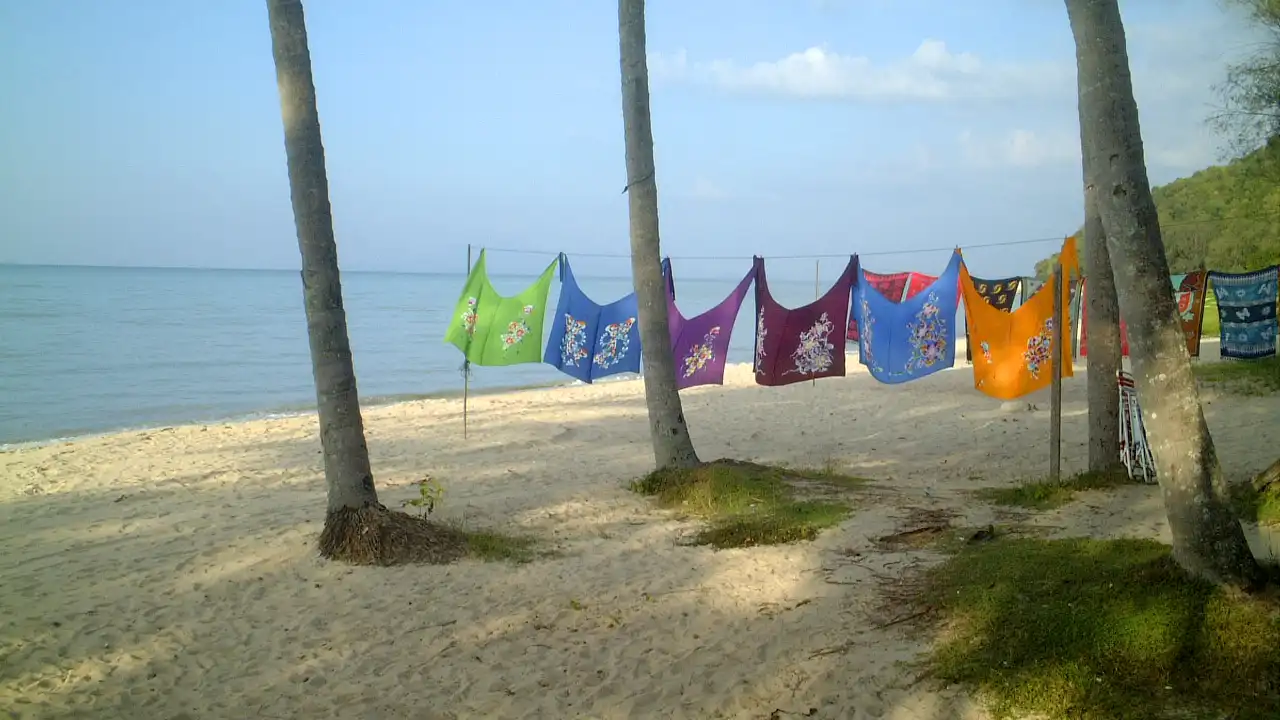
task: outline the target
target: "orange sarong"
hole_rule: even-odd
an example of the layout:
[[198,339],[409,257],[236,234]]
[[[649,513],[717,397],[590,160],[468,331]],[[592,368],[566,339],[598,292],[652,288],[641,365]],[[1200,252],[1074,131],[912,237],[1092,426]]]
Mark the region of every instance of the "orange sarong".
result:
[[[973,360],[975,388],[988,395],[1003,400],[1011,400],[1050,386],[1052,379],[1052,349],[1054,292],[1061,292],[1064,317],[1069,306],[1071,277],[1080,273],[1075,237],[1069,237],[1064,243],[1059,257],[1062,267],[1063,287],[1057,288],[1052,278],[1021,306],[1009,312],[994,308],[977,290],[966,266],[960,269],[960,283]],[[1070,327],[1063,327],[1063,377],[1073,376]]]

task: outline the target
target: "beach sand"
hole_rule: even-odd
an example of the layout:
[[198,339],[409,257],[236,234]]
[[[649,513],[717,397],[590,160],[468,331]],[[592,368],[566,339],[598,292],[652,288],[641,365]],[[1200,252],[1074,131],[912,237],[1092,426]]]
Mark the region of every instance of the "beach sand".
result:
[[[686,414],[700,455],[841,470],[876,482],[852,493],[858,508],[849,520],[812,543],[722,551],[682,544],[692,528],[624,487],[652,466],[641,381],[478,396],[472,400],[469,439],[463,440],[460,400],[425,400],[367,409],[365,416],[380,498],[391,508],[416,495],[414,483],[428,473],[446,488],[440,517],[543,537],[559,555],[522,565],[466,561],[444,567],[356,568],[322,561],[315,552],[325,495],[315,416],[122,433],[0,454],[0,716],[26,719],[481,718],[870,718],[938,720],[984,716],[963,693],[922,683],[908,664],[928,648],[929,637],[888,625],[879,578],[940,558],[929,551],[883,548],[874,539],[911,526],[924,510],[951,510],[957,526],[980,526],[1006,517],[967,492],[1041,477],[1048,471],[1048,392],[1005,404],[976,393],[968,365],[896,387],[877,384],[851,357],[849,377],[776,388],[755,387],[747,367],[731,367],[725,385],[684,392]],[[1150,486],[1088,495],[1061,510],[1026,518],[1056,535],[1166,537],[1159,493]],[[1205,407],[1226,472],[1239,481],[1275,461],[1274,443],[1280,398],[1206,396]],[[1086,463],[1085,377],[1064,381],[1063,471],[1080,472]]]

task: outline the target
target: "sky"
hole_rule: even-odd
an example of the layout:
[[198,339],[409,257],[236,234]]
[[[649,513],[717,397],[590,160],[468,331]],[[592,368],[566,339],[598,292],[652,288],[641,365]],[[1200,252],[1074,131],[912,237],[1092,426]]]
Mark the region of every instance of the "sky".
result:
[[[750,257],[861,254],[868,269],[940,271],[951,247],[1064,236],[1082,224],[1082,206],[1073,42],[1062,0],[649,0],[648,46],[663,248],[689,277],[740,277]],[[625,255],[629,248],[615,2],[575,0],[485,3],[412,0],[306,0],[305,7],[342,269],[464,272],[467,244],[488,247],[492,272],[541,269],[558,251]],[[295,269],[299,267],[265,1],[192,2],[168,0],[64,0],[0,3],[0,262],[20,263]],[[1252,35],[1218,0],[1125,0],[1122,4],[1151,181],[1159,185],[1223,160],[1227,142],[1206,125],[1226,63],[1248,49]],[[1024,273],[1057,246],[1047,242],[966,251],[973,272],[988,276]],[[579,272],[625,276],[630,267],[622,257],[574,260]],[[812,277],[813,260],[777,260],[780,274]]]

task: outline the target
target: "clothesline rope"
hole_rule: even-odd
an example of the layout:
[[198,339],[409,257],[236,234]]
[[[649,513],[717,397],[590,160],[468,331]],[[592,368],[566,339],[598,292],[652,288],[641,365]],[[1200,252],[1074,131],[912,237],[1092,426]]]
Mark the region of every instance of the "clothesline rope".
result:
[[[1280,212],[1263,215],[1206,219],[1162,224],[1160,229],[1206,224],[1239,221],[1254,221],[1280,218]],[[1064,236],[962,245],[961,249],[973,249],[1003,247],[1063,241]],[[861,257],[923,254],[928,253],[949,252],[955,249],[956,244],[931,248],[864,252],[856,253]],[[751,255],[678,255],[669,257],[673,260],[692,261],[751,260]],[[853,253],[834,253],[830,254],[790,255],[770,255],[765,259],[778,260],[798,260],[847,258]],[[562,251],[550,251],[539,249],[525,249],[482,246],[490,253],[557,255]],[[630,259],[630,253],[571,252],[574,257],[597,258]]]

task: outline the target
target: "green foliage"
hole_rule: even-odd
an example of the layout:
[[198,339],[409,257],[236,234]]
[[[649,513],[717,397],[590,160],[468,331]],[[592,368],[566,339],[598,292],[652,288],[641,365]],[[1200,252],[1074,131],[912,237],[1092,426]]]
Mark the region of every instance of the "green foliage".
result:
[[1280,356],[1253,360],[1224,360],[1220,362],[1200,363],[1193,365],[1193,372],[1201,382],[1218,386],[1229,392],[1246,395],[1268,395],[1280,392]]
[[837,474],[830,468],[818,471],[791,470],[728,460],[720,460],[684,470],[660,470],[632,483],[632,491],[655,497],[662,506],[676,509],[709,522],[694,538],[694,543],[726,548],[778,544],[815,539],[822,530],[840,524],[848,515],[851,509],[847,503],[828,498],[800,499],[796,493],[804,487],[835,491],[860,486],[867,481]]
[[1086,472],[1055,482],[1048,480],[1024,483],[1013,487],[978,489],[974,494],[981,499],[994,504],[1026,508],[1036,510],[1048,510],[1064,505],[1072,500],[1079,492],[1098,489],[1106,489],[1135,482],[1121,469],[1111,473]]
[[[1167,256],[1173,273],[1186,273],[1198,269],[1202,263],[1209,269],[1230,272],[1244,272],[1274,265],[1280,257],[1280,138],[1262,148],[1224,166],[1211,167],[1153,190]],[[1056,256],[1037,262],[1035,268],[1038,279],[1047,279]],[[1080,248],[1083,255],[1087,244],[1081,243]]]
[[938,681],[974,686],[998,718],[1035,716],[1056,720],[1149,720],[1159,718],[1235,718],[1239,720],[1271,720],[1280,716],[1280,605],[1274,597],[1252,597],[1189,579],[1171,559],[1168,547],[1148,540],[1054,540],[998,538],[992,542],[973,545],[928,573],[920,601],[938,611],[946,631],[928,662],[931,675]]
[[[1263,482],[1264,478],[1260,476],[1258,480],[1234,486],[1233,504],[1242,520],[1265,526],[1280,526],[1280,480],[1274,479],[1270,482]],[[1275,465],[1270,472],[1274,473]]]
[[1280,136],[1280,0],[1228,0],[1229,4],[1244,10],[1255,27],[1263,31],[1264,41],[1251,45],[1253,52],[1241,61],[1229,65],[1224,80],[1215,87],[1221,100],[1221,110],[1210,119],[1215,128],[1228,137],[1236,153],[1244,154]]
[[535,538],[499,533],[491,531],[473,531],[464,531],[466,555],[474,559],[492,562],[507,562],[522,564],[530,562],[541,556],[547,556],[551,554],[543,551],[539,542]]
[[441,502],[444,494],[444,487],[428,475],[418,482],[419,497],[405,501],[405,504],[423,509],[425,515],[433,512],[436,505]]

